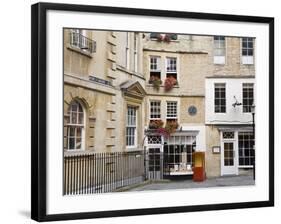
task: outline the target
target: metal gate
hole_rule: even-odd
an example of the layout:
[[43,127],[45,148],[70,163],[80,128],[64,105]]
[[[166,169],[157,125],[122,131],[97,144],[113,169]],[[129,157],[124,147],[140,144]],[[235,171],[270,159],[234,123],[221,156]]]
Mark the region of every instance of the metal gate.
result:
[[147,160],[146,158],[147,164],[147,178],[156,180],[164,178],[163,177],[163,152],[160,151],[161,147],[148,147],[147,152]]

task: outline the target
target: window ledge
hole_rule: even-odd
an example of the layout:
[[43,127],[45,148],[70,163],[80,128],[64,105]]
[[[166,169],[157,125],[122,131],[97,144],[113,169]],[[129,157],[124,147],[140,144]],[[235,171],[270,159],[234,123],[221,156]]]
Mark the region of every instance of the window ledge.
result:
[[92,150],[71,150],[65,149],[64,152],[64,157],[73,156],[89,155],[95,154],[96,153]]
[[[154,87],[153,84],[147,83],[147,86],[150,87]],[[179,88],[181,86],[177,85],[174,85],[173,88]],[[159,85],[159,87],[164,87],[164,85]]]
[[151,38],[148,40],[157,42],[162,43],[167,43],[168,44],[172,42],[177,43],[181,42],[178,40],[162,41],[160,41],[156,38]]
[[77,47],[75,47],[69,44],[67,44],[67,49],[68,49],[75,52],[80,53],[80,54],[88,57],[91,58],[93,57],[91,53],[84,51]]

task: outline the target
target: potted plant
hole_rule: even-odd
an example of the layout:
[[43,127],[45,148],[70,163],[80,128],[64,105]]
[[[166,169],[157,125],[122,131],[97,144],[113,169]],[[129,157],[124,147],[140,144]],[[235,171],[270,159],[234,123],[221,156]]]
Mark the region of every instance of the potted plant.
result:
[[175,86],[173,85],[177,85],[177,81],[174,77],[170,76],[171,77],[167,77],[165,80],[164,86],[165,90],[165,91],[169,91]]
[[164,37],[164,41],[169,43],[171,40],[171,36],[168,34],[167,33]]
[[166,131],[170,134],[174,133],[179,126],[178,122],[175,120],[171,120],[173,121],[167,121],[165,127]]
[[154,88],[159,89],[159,88],[162,83],[162,81],[159,77],[155,76],[151,76],[151,79],[150,77],[149,83],[151,83],[152,84]]
[[162,120],[150,120],[149,127],[149,129],[155,129],[162,128],[164,123]]

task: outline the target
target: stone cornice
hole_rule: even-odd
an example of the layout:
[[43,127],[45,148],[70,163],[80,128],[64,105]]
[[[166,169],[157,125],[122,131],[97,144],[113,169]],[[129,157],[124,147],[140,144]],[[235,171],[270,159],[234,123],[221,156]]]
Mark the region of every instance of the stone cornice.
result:
[[66,74],[64,74],[64,83],[85,88],[96,91],[101,92],[112,95],[116,95],[116,90],[114,87],[102,84],[103,83],[97,83],[89,80],[83,77],[78,77],[74,75]]

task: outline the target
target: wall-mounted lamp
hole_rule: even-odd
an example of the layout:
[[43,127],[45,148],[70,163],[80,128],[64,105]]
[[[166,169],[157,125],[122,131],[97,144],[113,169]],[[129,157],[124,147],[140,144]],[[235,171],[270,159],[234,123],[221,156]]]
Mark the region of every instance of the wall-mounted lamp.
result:
[[234,96],[234,98],[235,102],[231,105],[235,108],[237,106],[241,106],[242,104],[241,102],[240,104],[236,98],[236,96]]

